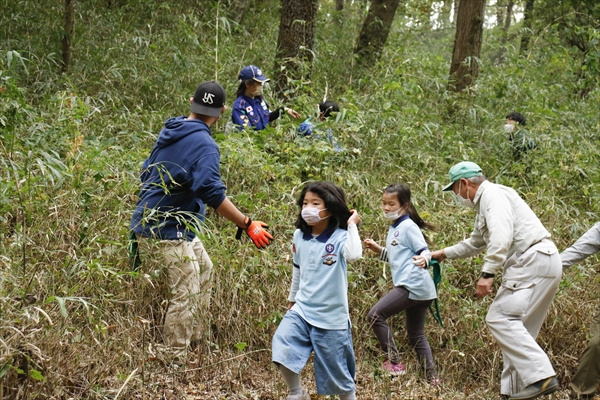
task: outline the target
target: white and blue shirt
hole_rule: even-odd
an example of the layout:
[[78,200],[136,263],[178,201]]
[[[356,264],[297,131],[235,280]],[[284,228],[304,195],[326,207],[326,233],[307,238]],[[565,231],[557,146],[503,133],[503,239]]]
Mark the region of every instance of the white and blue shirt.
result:
[[291,309],[296,312],[311,325],[319,328],[333,330],[344,330],[348,328],[349,312],[347,291],[348,287],[346,261],[352,262],[359,259],[362,255],[362,247],[356,225],[350,224],[346,230],[331,226],[318,236],[314,237],[311,233],[306,234],[297,229],[293,236],[293,258],[294,270],[289,300],[296,303]]
[[409,298],[413,300],[429,300],[437,298],[435,286],[428,269],[425,269],[413,264],[413,256],[419,255],[424,251],[428,250],[427,244],[421,231],[414,221],[412,221],[408,215],[403,215],[390,226],[386,242],[386,252],[382,252],[383,260],[387,255],[387,261],[389,262],[394,286],[401,286],[406,288],[409,292]]

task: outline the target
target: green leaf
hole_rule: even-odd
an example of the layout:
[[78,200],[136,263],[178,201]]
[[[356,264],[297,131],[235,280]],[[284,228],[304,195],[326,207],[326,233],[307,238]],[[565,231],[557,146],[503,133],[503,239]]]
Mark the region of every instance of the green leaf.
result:
[[11,363],[6,363],[2,368],[0,371],[0,379],[7,373],[11,366]]
[[65,306],[65,302],[64,298],[56,296],[51,296],[45,301],[48,303],[49,303],[56,300],[58,302],[62,316],[66,318],[68,317],[68,314]]
[[40,381],[46,381],[46,377],[44,377],[40,371],[33,369],[32,368],[29,372],[29,377],[35,380]]
[[243,342],[236,343],[234,347],[240,351],[242,351],[247,347],[247,343]]

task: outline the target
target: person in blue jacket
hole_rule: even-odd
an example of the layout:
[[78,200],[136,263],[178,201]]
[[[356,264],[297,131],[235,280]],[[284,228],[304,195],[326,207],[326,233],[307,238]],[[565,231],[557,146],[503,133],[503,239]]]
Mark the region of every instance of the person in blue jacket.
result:
[[335,152],[339,152],[344,149],[338,144],[333,135],[333,132],[331,128],[324,128],[320,125],[331,117],[332,113],[339,112],[339,105],[330,99],[318,104],[319,114],[318,112],[317,121],[313,121],[312,117],[307,119],[301,124],[299,126],[297,130],[298,134],[306,137],[311,136],[317,139],[326,139],[333,147]]
[[129,226],[139,245],[153,253],[149,256],[162,262],[166,271],[170,296],[163,331],[164,344],[178,357],[184,355],[191,342],[200,339],[201,330],[198,321],[198,313],[209,308],[211,287],[210,278],[213,265],[197,234],[205,217],[205,204],[213,208],[219,214],[238,226],[238,240],[244,230],[258,248],[265,248],[273,237],[265,229],[266,223],[252,220],[240,212],[226,196],[226,188],[220,177],[220,154],[218,146],[212,137],[210,128],[220,117],[225,110],[226,93],[222,86],[215,82],[205,82],[199,85],[191,102],[189,115],[171,118],[166,121],[149,156],[144,162],[141,177],[142,188]]
[[302,117],[299,113],[290,108],[284,107],[280,107],[273,111],[270,111],[269,106],[263,95],[263,85],[270,81],[257,66],[250,65],[242,68],[238,76],[240,83],[236,93],[236,99],[233,106],[232,113],[232,122],[237,129],[251,128],[255,130],[262,130],[266,128],[269,123],[278,119],[285,112],[295,119]]

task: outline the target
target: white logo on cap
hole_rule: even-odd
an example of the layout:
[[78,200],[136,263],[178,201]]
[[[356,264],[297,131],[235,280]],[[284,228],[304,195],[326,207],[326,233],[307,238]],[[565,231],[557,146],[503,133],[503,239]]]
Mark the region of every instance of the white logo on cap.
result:
[[213,104],[213,98],[215,95],[211,93],[205,93],[202,99],[203,102],[209,104]]
[[262,73],[260,69],[258,67],[256,70],[256,74],[258,75],[262,75]]

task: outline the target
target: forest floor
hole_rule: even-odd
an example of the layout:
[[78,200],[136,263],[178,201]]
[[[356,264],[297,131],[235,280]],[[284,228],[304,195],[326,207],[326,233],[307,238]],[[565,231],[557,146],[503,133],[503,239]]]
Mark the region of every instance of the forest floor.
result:
[[[241,354],[225,354],[218,350],[213,351],[208,354],[192,354],[185,365],[170,363],[155,357],[149,357],[146,361],[144,371],[137,370],[138,387],[125,390],[131,398],[206,400],[238,399],[273,400],[285,399],[286,393],[285,386],[276,369],[270,362],[270,348]],[[367,400],[394,399],[500,399],[498,382],[488,387],[483,383],[477,385],[452,381],[452,371],[442,374],[442,386],[431,387],[408,366],[407,374],[400,376],[392,376],[385,374],[378,368],[357,360],[356,384],[357,390],[357,398]],[[312,400],[330,398],[317,395],[311,359],[302,373],[303,387],[309,391]],[[565,384],[561,384],[561,390],[543,399],[551,400],[576,399],[579,398]],[[592,400],[600,400],[600,396],[596,396]]]

